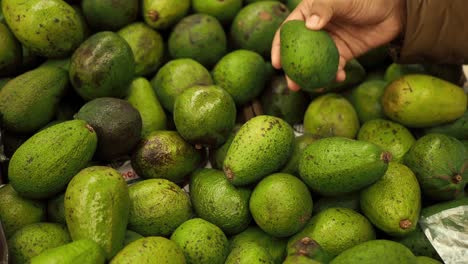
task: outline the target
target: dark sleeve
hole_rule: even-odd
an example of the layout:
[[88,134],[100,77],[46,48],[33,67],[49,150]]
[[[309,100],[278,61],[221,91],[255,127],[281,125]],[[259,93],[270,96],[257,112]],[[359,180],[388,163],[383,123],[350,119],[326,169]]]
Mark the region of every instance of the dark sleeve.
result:
[[392,47],[391,51],[394,58],[400,63],[426,63],[449,64],[468,64],[468,0],[406,0],[406,23],[399,45]]

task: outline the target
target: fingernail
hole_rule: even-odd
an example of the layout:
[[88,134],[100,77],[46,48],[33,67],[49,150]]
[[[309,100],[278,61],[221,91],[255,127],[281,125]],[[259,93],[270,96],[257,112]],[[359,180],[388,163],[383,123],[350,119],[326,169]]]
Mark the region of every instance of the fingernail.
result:
[[319,25],[320,19],[321,18],[317,15],[313,15],[309,18],[308,23],[308,25],[306,25],[310,28],[315,28]]

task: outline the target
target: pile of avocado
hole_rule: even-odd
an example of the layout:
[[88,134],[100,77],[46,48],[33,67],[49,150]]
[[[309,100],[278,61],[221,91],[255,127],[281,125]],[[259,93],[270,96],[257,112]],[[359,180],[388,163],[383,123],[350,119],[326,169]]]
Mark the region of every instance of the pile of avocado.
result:
[[[309,32],[301,21],[287,22],[281,29],[283,71],[273,69],[270,62],[270,51],[274,34],[299,1],[205,0],[2,0],[0,22],[0,106],[4,184],[0,189],[0,220],[7,238],[10,263],[64,263],[96,264],[107,263],[280,264],[325,263],[340,264],[375,263],[416,264],[441,263],[441,258],[420,227],[420,220],[458,206],[468,206],[465,188],[468,182],[468,127],[467,94],[460,86],[461,66],[433,65],[402,65],[391,62],[384,45],[346,64],[347,79],[341,83],[334,82],[338,61],[337,49],[326,31]],[[128,160],[140,181],[128,183],[113,164]],[[304,88],[296,93],[287,89],[285,72]],[[244,115],[253,108],[255,117]]]

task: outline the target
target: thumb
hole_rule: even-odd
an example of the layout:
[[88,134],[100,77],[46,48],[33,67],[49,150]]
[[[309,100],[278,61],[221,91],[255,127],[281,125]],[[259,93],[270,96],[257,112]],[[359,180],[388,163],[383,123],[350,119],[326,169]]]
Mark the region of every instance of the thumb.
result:
[[303,10],[307,10],[306,19],[305,24],[308,29],[313,30],[319,30],[326,26],[329,22],[333,16],[335,8],[333,7],[337,2],[333,0],[325,1],[317,0],[315,1],[302,1],[303,5],[304,5]]

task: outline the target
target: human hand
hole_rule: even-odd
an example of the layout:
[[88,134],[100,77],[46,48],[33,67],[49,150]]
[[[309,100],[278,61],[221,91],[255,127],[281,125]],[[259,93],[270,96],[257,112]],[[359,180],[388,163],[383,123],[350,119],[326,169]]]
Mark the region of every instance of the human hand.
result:
[[[346,62],[361,55],[374,48],[378,47],[391,41],[402,31],[405,20],[405,0],[303,0],[284,22],[291,20],[304,20],[307,28],[311,30],[318,30],[323,29],[327,31],[335,42],[339,52],[340,56],[339,66],[337,70],[336,80],[340,82],[345,80],[346,76],[344,69]],[[280,52],[280,29],[278,29],[273,41],[271,55],[272,65],[277,69],[281,69]],[[297,84],[286,76],[290,90],[298,90],[301,88]]]

